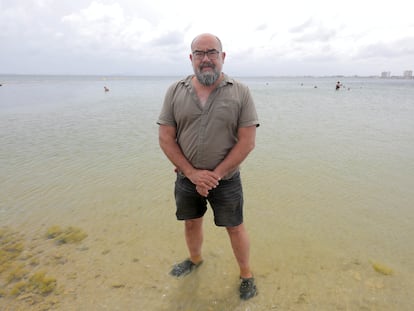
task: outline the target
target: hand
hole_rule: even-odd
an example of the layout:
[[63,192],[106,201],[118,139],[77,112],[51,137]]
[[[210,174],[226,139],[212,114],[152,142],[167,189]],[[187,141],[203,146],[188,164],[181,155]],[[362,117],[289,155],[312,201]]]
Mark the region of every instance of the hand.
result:
[[199,194],[204,197],[207,197],[209,193],[209,190],[206,188],[204,188],[200,186],[196,186],[196,189]]
[[207,170],[200,170],[196,169],[189,176],[185,176],[190,179],[191,182],[201,189],[203,189],[200,191],[204,194],[206,190],[208,195],[208,191],[218,186],[220,178],[217,174],[211,171]]

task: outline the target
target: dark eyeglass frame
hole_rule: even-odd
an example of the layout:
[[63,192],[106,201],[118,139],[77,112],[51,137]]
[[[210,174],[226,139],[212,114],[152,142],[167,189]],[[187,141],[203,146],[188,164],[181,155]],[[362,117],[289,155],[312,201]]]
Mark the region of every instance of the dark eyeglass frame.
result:
[[211,49],[206,51],[197,50],[193,51],[192,54],[195,59],[200,60],[204,59],[205,55],[211,60],[217,60],[220,53],[221,52],[215,49]]

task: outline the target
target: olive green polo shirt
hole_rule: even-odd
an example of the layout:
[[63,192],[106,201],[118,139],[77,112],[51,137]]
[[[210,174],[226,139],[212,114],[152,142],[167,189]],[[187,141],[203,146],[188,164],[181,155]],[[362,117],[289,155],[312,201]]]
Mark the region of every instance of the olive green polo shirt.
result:
[[[237,133],[239,127],[260,126],[253,100],[249,90],[246,86],[225,75],[221,83],[210,95],[203,108],[191,83],[192,75],[171,85],[166,93],[162,110],[157,122],[160,125],[166,125],[176,127],[177,133],[177,141],[185,156],[195,168],[212,170],[225,158],[237,141]],[[224,179],[230,178],[238,169],[226,175]]]

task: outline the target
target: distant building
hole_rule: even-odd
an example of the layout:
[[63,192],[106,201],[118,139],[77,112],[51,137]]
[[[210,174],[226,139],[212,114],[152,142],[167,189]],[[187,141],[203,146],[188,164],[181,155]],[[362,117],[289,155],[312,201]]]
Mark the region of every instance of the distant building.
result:
[[391,76],[391,72],[387,71],[389,72],[381,72],[381,78],[390,78]]
[[407,70],[403,72],[403,77],[406,79],[412,79],[413,77],[413,71],[411,70]]

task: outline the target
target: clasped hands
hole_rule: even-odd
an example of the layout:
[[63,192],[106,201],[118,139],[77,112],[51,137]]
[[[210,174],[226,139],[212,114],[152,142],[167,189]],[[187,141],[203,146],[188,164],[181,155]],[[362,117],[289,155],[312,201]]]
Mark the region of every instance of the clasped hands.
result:
[[212,171],[206,170],[201,170],[197,169],[192,172],[190,176],[185,177],[189,178],[192,183],[196,185],[196,189],[199,194],[205,197],[207,197],[209,193],[210,190],[217,187],[221,178],[218,174]]

